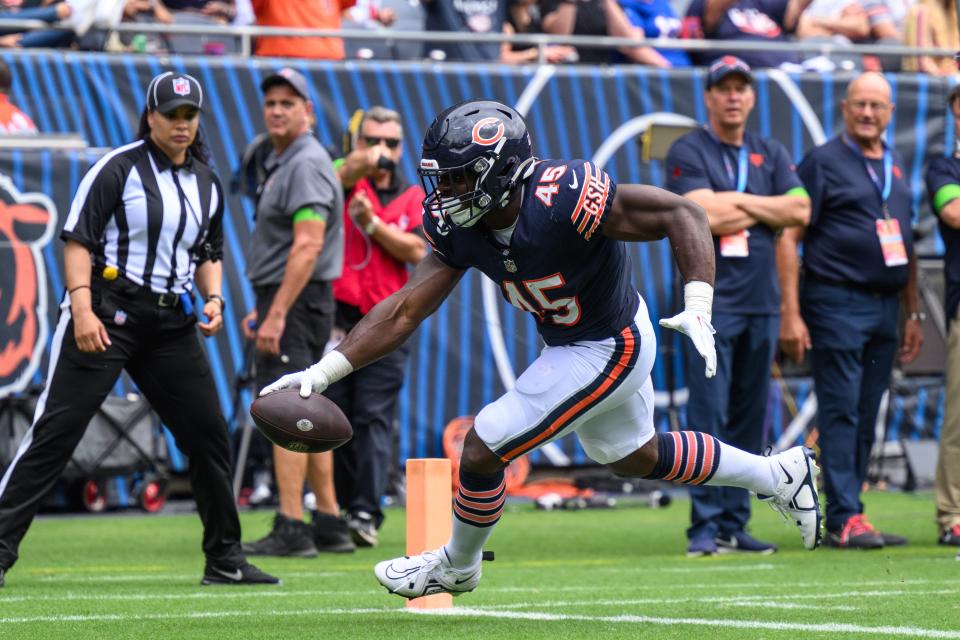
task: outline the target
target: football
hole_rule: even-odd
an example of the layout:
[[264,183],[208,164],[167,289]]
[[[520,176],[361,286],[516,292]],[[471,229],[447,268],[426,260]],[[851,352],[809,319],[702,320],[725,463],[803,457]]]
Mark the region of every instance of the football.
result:
[[284,389],[257,398],[250,407],[250,413],[259,430],[274,444],[291,451],[303,453],[314,453],[332,450],[346,443],[352,436],[352,427],[344,414],[334,402],[319,394],[311,394],[306,400],[300,396],[298,389]]

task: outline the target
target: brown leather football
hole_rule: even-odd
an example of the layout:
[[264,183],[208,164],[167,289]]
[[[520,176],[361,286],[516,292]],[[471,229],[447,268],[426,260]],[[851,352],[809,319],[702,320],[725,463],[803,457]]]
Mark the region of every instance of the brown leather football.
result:
[[332,450],[347,442],[353,435],[351,425],[344,414],[335,403],[323,396],[315,393],[305,399],[300,396],[298,389],[284,389],[257,398],[251,405],[250,413],[256,425],[268,440],[283,448],[300,453],[314,453]]

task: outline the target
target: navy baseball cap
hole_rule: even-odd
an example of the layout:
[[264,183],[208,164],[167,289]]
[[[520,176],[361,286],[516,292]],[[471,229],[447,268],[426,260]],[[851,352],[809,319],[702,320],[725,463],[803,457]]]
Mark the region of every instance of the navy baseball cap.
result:
[[289,86],[301,97],[305,100],[309,100],[309,92],[306,79],[302,74],[289,67],[284,67],[264,79],[261,84],[261,91],[264,93],[272,87],[284,84]]
[[708,90],[720,82],[725,78],[733,74],[738,74],[742,76],[751,84],[753,84],[753,77],[751,69],[749,65],[738,57],[730,55],[726,55],[716,60],[709,66],[707,74],[706,87]]
[[199,110],[203,110],[203,91],[201,86],[195,78],[186,74],[179,74],[169,71],[160,74],[153,78],[147,89],[147,110],[169,113],[180,106],[187,105],[195,107]]

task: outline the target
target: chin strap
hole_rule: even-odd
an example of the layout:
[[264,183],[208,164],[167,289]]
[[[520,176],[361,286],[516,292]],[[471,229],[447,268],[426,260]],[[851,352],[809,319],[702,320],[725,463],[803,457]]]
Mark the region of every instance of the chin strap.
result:
[[517,184],[528,178],[533,172],[537,158],[531,157],[519,164],[514,174],[509,179],[503,195],[502,195],[498,206],[502,207],[509,203],[511,197],[514,189],[516,188]]

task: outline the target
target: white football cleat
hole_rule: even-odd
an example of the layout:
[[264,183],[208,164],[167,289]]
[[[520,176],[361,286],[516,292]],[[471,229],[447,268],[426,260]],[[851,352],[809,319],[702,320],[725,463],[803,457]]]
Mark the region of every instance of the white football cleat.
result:
[[771,461],[779,466],[781,473],[781,480],[772,496],[757,495],[759,499],[766,502],[786,520],[794,522],[800,530],[805,548],[811,550],[817,548],[821,542],[822,532],[821,525],[822,519],[816,482],[816,478],[820,471],[814,460],[813,452],[805,447],[797,446],[771,457]]
[[438,593],[450,593],[455,596],[474,590],[478,584],[481,576],[480,564],[472,568],[462,570],[451,567],[445,550],[441,548],[434,551],[428,551],[416,556],[406,556],[378,563],[374,569],[374,573],[381,584],[391,593],[411,599]]

